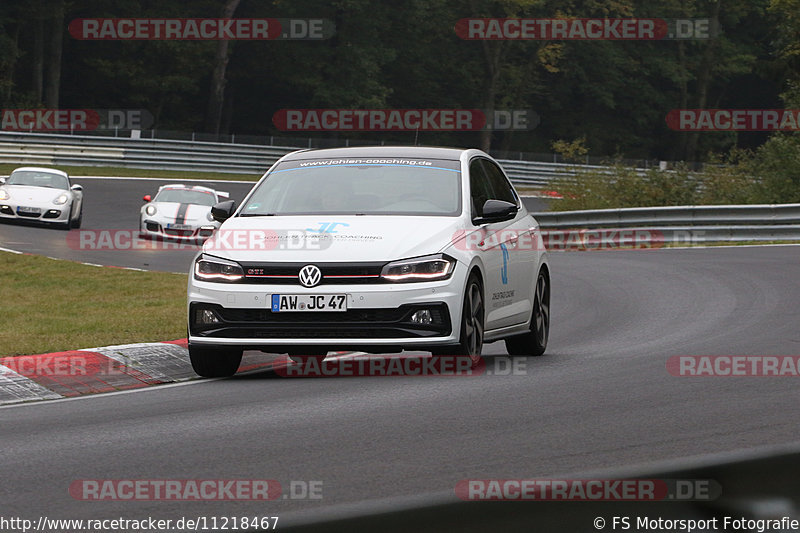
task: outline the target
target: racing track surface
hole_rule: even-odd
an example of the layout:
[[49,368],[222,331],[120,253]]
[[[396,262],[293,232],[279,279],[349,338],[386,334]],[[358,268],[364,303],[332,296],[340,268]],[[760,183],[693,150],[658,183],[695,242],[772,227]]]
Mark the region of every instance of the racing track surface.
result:
[[[80,250],[79,239],[67,239],[70,233],[75,234],[78,230],[67,231],[32,223],[0,223],[0,247],[59,258],[105,265],[121,266],[163,271],[188,272],[190,263],[196,252],[190,249],[112,250]],[[255,183],[247,183],[223,181],[196,181],[118,178],[110,179],[78,177],[71,177],[71,181],[84,187],[84,212],[81,230],[123,230],[134,232],[138,230],[140,208],[144,204],[142,197],[147,194],[155,195],[159,186],[169,183],[182,183],[206,186],[231,193],[230,197],[239,203]],[[121,241],[126,243],[134,233],[125,234],[128,240]]]
[[[75,229],[69,232],[40,224],[5,223],[0,220],[0,248],[4,248],[65,259],[98,264],[139,268],[158,271],[187,272],[196,251],[185,245],[182,249],[159,247],[147,250],[101,250],[80,249],[80,238]],[[85,204],[81,230],[125,230],[121,242],[126,246],[137,229],[142,199],[145,194],[155,195],[159,186],[169,183],[182,183],[206,186],[229,192],[231,198],[240,204],[255,182],[161,180],[157,179],[72,177],[72,182],[84,186]],[[534,198],[524,198],[525,203],[530,211],[546,210],[546,201]]]
[[[6,511],[20,516],[133,518],[228,515],[307,516],[339,505],[385,498],[451,492],[459,480],[474,478],[539,478],[797,441],[800,401],[796,378],[682,378],[669,376],[664,364],[671,355],[787,355],[800,353],[800,287],[788,281],[800,279],[797,247],[735,247],[710,249],[554,253],[551,257],[553,274],[552,337],[546,356],[527,359],[524,375],[470,377],[297,379],[263,373],[169,387],[154,387],[135,393],[91,396],[75,400],[14,406],[0,409],[0,480],[0,498]],[[73,480],[84,479],[228,479],[323,480],[322,501],[230,502],[83,502],[72,499],[66,489]],[[488,353],[503,353],[500,345],[489,345]]]

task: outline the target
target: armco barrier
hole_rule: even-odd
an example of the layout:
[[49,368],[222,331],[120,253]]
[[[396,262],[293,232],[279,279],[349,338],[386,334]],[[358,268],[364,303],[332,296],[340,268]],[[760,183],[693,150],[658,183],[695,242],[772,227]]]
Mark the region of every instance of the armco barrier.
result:
[[[729,453],[665,462],[658,465],[620,470],[553,476],[522,475],[518,477],[549,479],[634,479],[713,480],[721,489],[720,497],[707,501],[686,501],[675,499],[664,501],[566,501],[560,502],[542,501],[466,502],[458,500],[454,493],[382,501],[342,507],[334,509],[282,515],[283,531],[295,533],[359,532],[378,531],[389,533],[412,531],[423,533],[445,531],[482,532],[490,531],[551,533],[605,531],[689,531],[688,524],[669,528],[637,527],[637,519],[690,520],[717,520],[717,528],[697,528],[692,531],[759,531],[758,527],[722,528],[725,518],[740,520],[799,520],[800,485],[796,478],[796,466],[800,460],[800,451],[795,446]],[[794,529],[777,527],[761,531],[788,531]],[[628,517],[631,524],[626,528],[620,517]]]
[[693,244],[706,242],[777,241],[800,241],[800,204],[768,204],[761,205],[683,206],[545,212],[533,214],[543,229],[553,231],[567,231],[607,229],[630,230],[645,228],[663,236],[663,242]]
[[[130,168],[262,174],[279,158],[286,153],[305,147],[285,147],[161,139],[132,139],[128,137],[0,132],[0,163],[52,165],[114,166]],[[555,178],[565,176],[574,176],[577,170],[607,172],[608,168],[599,166],[499,159],[501,163],[515,184],[533,187],[544,187]]]

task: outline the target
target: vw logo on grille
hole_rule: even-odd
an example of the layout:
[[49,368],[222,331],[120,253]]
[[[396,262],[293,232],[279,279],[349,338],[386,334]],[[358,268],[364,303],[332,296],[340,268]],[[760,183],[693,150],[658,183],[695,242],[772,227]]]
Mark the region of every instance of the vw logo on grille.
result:
[[320,269],[314,265],[305,265],[299,272],[298,278],[300,282],[303,286],[310,287],[316,286],[321,280],[322,276]]

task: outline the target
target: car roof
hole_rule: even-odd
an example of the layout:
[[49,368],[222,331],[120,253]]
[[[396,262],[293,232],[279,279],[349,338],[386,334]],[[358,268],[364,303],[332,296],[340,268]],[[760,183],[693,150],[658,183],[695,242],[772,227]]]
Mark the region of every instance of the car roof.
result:
[[340,158],[394,157],[409,158],[419,158],[453,160],[458,160],[467,149],[436,147],[402,146],[365,146],[363,147],[355,147],[302,150],[290,153],[281,159],[285,161],[296,160]]
[[20,167],[13,170],[12,172],[23,171],[28,171],[50,173],[60,175],[69,178],[69,176],[66,172],[56,169],[47,168],[43,167]]

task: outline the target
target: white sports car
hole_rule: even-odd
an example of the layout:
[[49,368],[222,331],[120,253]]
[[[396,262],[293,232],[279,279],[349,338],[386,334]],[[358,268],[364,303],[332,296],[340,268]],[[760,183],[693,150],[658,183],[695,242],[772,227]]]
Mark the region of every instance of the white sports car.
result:
[[142,197],[147,204],[141,207],[139,227],[141,235],[147,237],[156,237],[183,240],[201,241],[211,236],[221,224],[212,218],[210,212],[213,205],[230,196],[227,192],[217,191],[207,187],[178,184],[168,184],[160,187],[154,198],[149,195]]
[[37,221],[58,225],[65,229],[80,227],[82,220],[83,194],[81,185],[71,184],[68,174],[60,170],[36,167],[22,167],[16,169],[6,178],[0,178],[0,219],[9,219]]
[[188,282],[189,353],[194,370],[203,377],[234,375],[245,349],[320,357],[334,350],[361,350],[369,352],[398,352],[404,349],[479,358],[483,344],[503,339],[510,355],[541,355],[546,349],[550,323],[550,271],[538,224],[527,211],[501,167],[483,151],[439,148],[401,147],[372,147],[298,151],[282,157],[260,180],[237,210],[232,200],[213,206],[212,216],[225,222],[194,260]]

